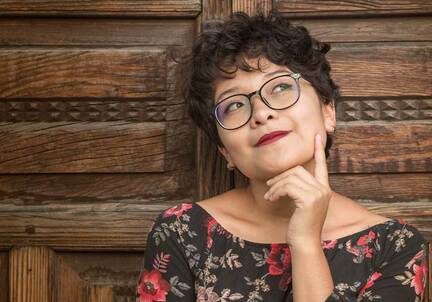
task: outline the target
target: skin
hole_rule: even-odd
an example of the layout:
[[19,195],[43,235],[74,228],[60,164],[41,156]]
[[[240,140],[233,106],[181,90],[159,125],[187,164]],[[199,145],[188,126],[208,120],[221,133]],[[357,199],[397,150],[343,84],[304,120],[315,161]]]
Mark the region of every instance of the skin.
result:
[[[324,149],[327,137],[326,133],[334,131],[336,124],[335,109],[332,103],[323,105],[309,82],[301,78],[301,97],[295,105],[285,110],[274,110],[268,107],[256,96],[252,97],[253,115],[247,124],[237,130],[226,130],[218,126],[218,133],[224,146],[218,149],[226,159],[228,168],[236,168],[249,178],[249,185],[245,188],[238,188],[199,203],[219,222],[223,223],[224,228],[243,239],[269,243],[287,243],[291,249],[294,300],[299,302],[314,301],[323,301],[330,295],[334,286],[329,267],[321,246],[321,241],[341,237],[388,219],[371,213],[351,200],[331,190],[328,178],[328,173]],[[247,71],[238,70],[233,78],[221,80],[215,83],[215,102],[227,96],[237,93],[248,93],[257,89],[270,78],[280,74],[267,75],[278,71],[282,74],[291,72],[288,67],[276,65],[261,57],[260,62],[261,70]],[[260,137],[275,130],[292,130],[288,135],[268,145],[254,146]],[[249,64],[253,66],[258,61],[250,60]],[[227,90],[231,90],[228,94],[222,95]],[[360,219],[367,223],[359,224]]]

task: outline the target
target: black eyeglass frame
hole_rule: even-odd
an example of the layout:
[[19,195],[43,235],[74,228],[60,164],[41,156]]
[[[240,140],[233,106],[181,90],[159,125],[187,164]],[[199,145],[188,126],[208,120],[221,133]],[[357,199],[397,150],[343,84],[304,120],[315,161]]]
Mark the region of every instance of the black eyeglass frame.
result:
[[[211,107],[211,116],[216,119],[218,123],[223,129],[230,130],[235,130],[240,128],[247,124],[250,120],[253,114],[253,107],[251,102],[251,98],[255,95],[259,95],[260,99],[262,100],[264,104],[273,110],[284,110],[289,108],[296,104],[300,97],[301,93],[300,85],[299,81],[301,77],[301,73],[292,73],[288,74],[283,74],[270,79],[263,84],[261,86],[259,89],[248,94],[237,94],[231,95],[223,99]],[[295,101],[290,105],[286,107],[280,108],[275,108],[271,107],[267,100],[262,96],[262,90],[265,85],[270,82],[276,79],[282,77],[286,77],[284,76],[289,76],[294,79],[296,83],[297,93],[297,97]],[[251,109],[250,111],[250,115],[246,122],[239,126],[234,128],[229,128],[225,127],[219,119],[217,115],[217,110],[219,105],[226,100],[235,96],[243,96],[247,97]]]

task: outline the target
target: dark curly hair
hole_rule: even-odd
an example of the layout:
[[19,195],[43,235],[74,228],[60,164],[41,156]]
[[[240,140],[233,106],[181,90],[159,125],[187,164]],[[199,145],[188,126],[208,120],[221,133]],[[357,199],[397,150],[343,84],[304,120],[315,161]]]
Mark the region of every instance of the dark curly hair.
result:
[[[197,126],[201,128],[217,146],[223,146],[217,132],[216,124],[210,113],[210,109],[214,101],[214,84],[217,79],[232,77],[239,68],[246,71],[260,69],[260,67],[251,67],[245,59],[258,59],[263,57],[275,64],[285,66],[294,72],[300,72],[303,78],[310,82],[315,89],[321,101],[325,104],[333,101],[335,106],[339,97],[339,89],[330,77],[331,67],[324,55],[330,50],[330,45],[312,38],[305,27],[292,25],[287,18],[272,11],[267,17],[260,13],[253,17],[241,12],[233,13],[230,19],[224,22],[213,22],[198,36],[193,45],[192,52],[186,56],[180,65],[180,87],[182,95],[186,103],[188,113]],[[325,152],[327,157],[332,143],[332,137],[328,136]]]

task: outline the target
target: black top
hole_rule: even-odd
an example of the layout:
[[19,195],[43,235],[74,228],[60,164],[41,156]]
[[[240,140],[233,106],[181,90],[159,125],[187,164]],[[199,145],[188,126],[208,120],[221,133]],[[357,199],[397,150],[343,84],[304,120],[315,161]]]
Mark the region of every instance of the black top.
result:
[[[270,244],[247,241],[233,235],[223,228],[205,209],[194,203],[183,203],[162,212],[156,219],[148,236],[143,268],[137,290],[137,302],[169,301],[188,302],[196,301],[217,302],[239,301],[256,302],[267,301],[271,302],[286,301],[293,301],[291,281],[291,263],[290,250],[287,244],[283,243]],[[427,252],[425,240],[416,228],[400,220],[392,219],[356,233],[334,240],[325,240],[321,243],[331,271],[335,288],[326,301],[422,301],[427,276],[426,258]]]

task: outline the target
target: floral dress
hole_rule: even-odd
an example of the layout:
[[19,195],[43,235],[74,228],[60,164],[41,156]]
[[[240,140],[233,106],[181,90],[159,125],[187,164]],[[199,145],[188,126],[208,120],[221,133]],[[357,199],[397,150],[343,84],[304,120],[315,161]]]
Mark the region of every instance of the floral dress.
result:
[[[162,212],[156,219],[148,236],[148,243],[144,258],[144,262],[136,292],[138,302],[168,301],[189,302],[193,301],[220,302],[236,301],[261,302],[293,301],[290,250],[286,243],[269,244],[247,241],[233,235],[223,228],[206,210],[196,203],[183,203]],[[400,220],[392,219],[351,235],[334,240],[325,240],[321,242],[322,247],[329,264],[335,288],[325,302],[336,301],[421,301],[425,292],[427,273],[426,260],[427,252],[425,240],[416,228]]]

